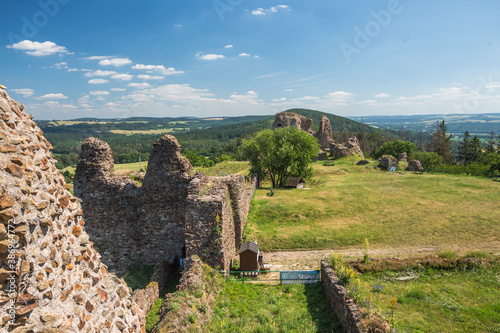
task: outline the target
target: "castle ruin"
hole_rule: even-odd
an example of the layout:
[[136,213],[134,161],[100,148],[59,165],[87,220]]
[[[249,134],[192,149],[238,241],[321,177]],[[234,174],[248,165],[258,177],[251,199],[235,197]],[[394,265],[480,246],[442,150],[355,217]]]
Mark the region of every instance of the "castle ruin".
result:
[[127,266],[135,264],[153,265],[163,260],[171,263],[177,258],[188,258],[195,253],[205,262],[212,266],[228,270],[240,244],[256,182],[247,182],[243,175],[233,175],[225,177],[209,177],[200,172],[193,174],[190,162],[180,154],[181,147],[173,136],[165,135],[154,144],[142,186],[137,185],[129,177],[113,177],[113,157],[109,145],[96,138],[88,138],[83,142],[74,182],[75,195],[82,199],[84,217],[87,222],[87,229],[97,248],[103,255],[104,262],[114,271],[123,271]]

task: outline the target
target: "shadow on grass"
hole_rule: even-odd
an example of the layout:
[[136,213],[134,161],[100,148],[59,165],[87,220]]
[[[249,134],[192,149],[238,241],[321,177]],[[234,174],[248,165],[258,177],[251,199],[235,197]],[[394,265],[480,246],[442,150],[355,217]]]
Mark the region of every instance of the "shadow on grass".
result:
[[328,301],[326,297],[324,286],[321,282],[313,284],[306,284],[304,293],[307,299],[308,306],[308,310],[319,331],[317,332],[345,332],[338,319],[331,309]]

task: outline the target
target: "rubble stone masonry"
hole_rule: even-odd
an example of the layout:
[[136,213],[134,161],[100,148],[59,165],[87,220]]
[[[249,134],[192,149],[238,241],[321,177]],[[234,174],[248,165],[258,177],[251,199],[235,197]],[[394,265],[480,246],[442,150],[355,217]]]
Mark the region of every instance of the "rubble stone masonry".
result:
[[[108,272],[87,233],[80,201],[71,194],[63,176],[55,166],[56,162],[50,152],[51,146],[30,116],[23,111],[24,107],[11,99],[4,90],[0,90],[0,332],[144,332],[144,320],[132,299],[129,289],[123,280]],[[127,199],[121,198],[119,203],[124,211],[120,216],[125,216],[130,212],[124,200],[131,200],[137,190],[117,181],[111,185],[117,193],[127,193]],[[112,168],[107,158],[105,163],[94,169],[89,165],[85,172],[94,175],[96,183],[105,181],[106,175]],[[105,146],[99,146],[87,160],[109,155]],[[131,244],[127,237],[122,238],[124,248]],[[116,197],[106,198],[107,203],[115,201]],[[110,233],[118,233],[114,225]],[[104,210],[99,207],[98,214],[104,214]],[[109,235],[98,235],[103,239]],[[116,219],[116,223],[124,223]]]
[[181,147],[173,136],[165,135],[155,143],[149,159],[147,170],[142,187],[134,184],[130,178],[112,176],[113,164],[112,153],[108,145],[96,138],[88,138],[83,142],[80,157],[75,176],[75,195],[81,198],[88,231],[107,265],[115,271],[123,271],[128,265],[141,264],[153,265],[163,260],[171,263],[177,258],[189,257],[195,253],[210,265],[228,269],[237,249],[241,244],[242,231],[245,225],[255,186],[255,180],[250,183],[246,183],[244,176],[209,177],[201,173],[192,174],[192,168],[190,162],[180,154]]

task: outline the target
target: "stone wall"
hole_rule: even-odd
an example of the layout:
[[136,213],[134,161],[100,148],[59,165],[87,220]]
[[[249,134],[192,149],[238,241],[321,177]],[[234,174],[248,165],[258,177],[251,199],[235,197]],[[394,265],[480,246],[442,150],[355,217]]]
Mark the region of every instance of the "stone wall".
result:
[[325,260],[321,260],[321,279],[324,286],[326,295],[332,309],[345,329],[346,333],[358,333],[367,332],[362,326],[361,321],[363,317],[357,304],[353,303],[347,303],[346,300],[347,291],[345,287],[340,284],[338,279],[333,270]]
[[[88,138],[83,143],[79,161],[75,176],[75,194],[82,198],[85,218],[88,222],[88,231],[110,268],[116,271],[123,271],[125,267],[134,264],[154,265],[162,260],[172,263],[174,259],[197,254],[212,265],[227,268],[241,243],[242,231],[245,225],[256,183],[254,178],[251,184],[246,184],[244,176],[231,176],[220,178],[208,177],[201,173],[190,175],[191,165],[180,153],[181,147],[173,136],[166,135],[156,142],[150,156],[148,167],[142,186],[137,186],[127,177],[113,177],[111,171],[113,167],[112,153],[108,145],[96,138]],[[219,222],[215,224],[215,218],[219,214]]]
[[140,316],[126,283],[109,272],[100,259],[100,255],[94,248],[85,229],[80,201],[71,194],[63,176],[55,166],[56,162],[50,152],[51,146],[43,136],[42,132],[24,111],[24,107],[11,99],[5,91],[0,90],[0,289],[0,317],[2,332],[143,332],[144,317]]

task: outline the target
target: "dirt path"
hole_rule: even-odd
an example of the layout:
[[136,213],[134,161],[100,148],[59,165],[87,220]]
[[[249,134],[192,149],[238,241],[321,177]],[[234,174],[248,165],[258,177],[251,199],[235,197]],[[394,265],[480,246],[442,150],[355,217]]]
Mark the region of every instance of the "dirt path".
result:
[[[450,250],[462,255],[473,250],[478,250],[493,254],[500,255],[500,242],[492,242],[485,244],[468,244],[467,246],[459,245],[436,246],[392,247],[369,249],[369,256],[375,258],[394,258],[417,257],[422,257],[426,255],[431,255],[444,250]],[[305,251],[290,251],[268,252],[263,252],[264,262],[271,264],[271,270],[296,270],[319,269],[321,259],[327,258],[331,254],[332,250],[309,250]],[[334,250],[343,253],[344,257],[348,259],[355,259],[362,258],[364,254],[364,249],[353,249]]]

